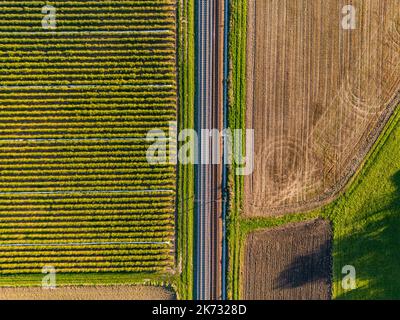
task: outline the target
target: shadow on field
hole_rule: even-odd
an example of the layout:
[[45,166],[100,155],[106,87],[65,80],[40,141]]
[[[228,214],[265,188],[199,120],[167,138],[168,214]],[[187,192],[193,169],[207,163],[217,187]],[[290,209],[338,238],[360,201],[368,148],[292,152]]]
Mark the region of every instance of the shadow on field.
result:
[[[342,267],[346,265],[352,265],[356,268],[357,289],[340,294],[337,299],[400,299],[400,185],[400,170],[391,179],[396,189],[392,194],[382,194],[382,192],[377,192],[378,196],[373,196],[367,197],[361,207],[362,209],[357,212],[359,224],[348,236],[335,240],[336,251],[335,280],[340,284],[343,276],[341,272]],[[376,181],[375,188],[380,188],[380,181]]]
[[332,242],[328,239],[315,251],[307,255],[295,257],[287,269],[281,272],[278,278],[275,289],[280,289],[284,288],[286,289],[295,288],[306,285],[310,285],[315,282],[328,281],[331,279],[331,254]]

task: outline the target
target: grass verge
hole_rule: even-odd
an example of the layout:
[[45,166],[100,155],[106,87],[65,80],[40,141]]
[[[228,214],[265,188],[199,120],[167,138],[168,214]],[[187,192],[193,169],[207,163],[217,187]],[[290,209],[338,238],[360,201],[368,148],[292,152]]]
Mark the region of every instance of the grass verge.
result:
[[[193,299],[193,283],[194,221],[194,165],[178,164],[177,197],[177,256],[178,270],[180,273],[178,284],[178,290],[179,298],[184,299]],[[194,129],[194,102],[195,88],[194,71],[195,61],[194,34],[195,12],[195,1],[190,1],[180,0],[178,6],[178,67],[179,95],[178,118],[178,132],[185,129]],[[186,143],[182,142],[179,147]]]

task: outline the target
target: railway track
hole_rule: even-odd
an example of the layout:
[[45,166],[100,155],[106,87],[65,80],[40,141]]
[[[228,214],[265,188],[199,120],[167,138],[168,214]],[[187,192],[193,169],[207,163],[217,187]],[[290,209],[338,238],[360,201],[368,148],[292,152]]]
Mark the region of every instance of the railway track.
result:
[[197,167],[196,176],[196,194],[197,204],[196,208],[197,218],[196,267],[196,298],[200,300],[214,300],[222,298],[222,228],[223,224],[222,217],[222,152],[216,153],[216,146],[222,151],[222,142],[219,135],[204,135],[205,130],[211,130],[215,129],[221,132],[223,125],[223,67],[224,63],[223,16],[224,1],[210,0],[197,0],[197,120],[197,131],[199,135],[199,153],[200,163]]

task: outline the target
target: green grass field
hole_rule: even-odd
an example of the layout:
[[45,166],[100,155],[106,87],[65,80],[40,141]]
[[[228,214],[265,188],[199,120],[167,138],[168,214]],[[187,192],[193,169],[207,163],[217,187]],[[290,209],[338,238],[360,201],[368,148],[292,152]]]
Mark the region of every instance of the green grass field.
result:
[[[400,262],[400,253],[398,249],[400,244],[400,113],[399,108],[388,125],[386,130],[369,156],[364,166],[347,191],[332,205],[324,209],[320,214],[328,217],[333,221],[334,233],[334,297],[341,299],[400,299],[400,281],[398,277]],[[355,267],[357,272],[357,289],[349,292],[342,289],[340,284],[342,279],[341,268],[346,265],[351,265]]]

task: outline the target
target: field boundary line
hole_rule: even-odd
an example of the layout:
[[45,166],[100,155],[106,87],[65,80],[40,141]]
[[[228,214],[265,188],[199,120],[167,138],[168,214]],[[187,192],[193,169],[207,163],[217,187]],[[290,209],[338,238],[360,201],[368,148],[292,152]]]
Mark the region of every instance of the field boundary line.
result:
[[173,31],[169,29],[156,29],[154,30],[102,30],[104,31],[97,30],[89,31],[91,30],[73,31],[11,31],[9,32],[5,31],[1,31],[0,34],[10,34],[33,35],[37,34],[44,35],[57,35],[80,34],[136,34],[134,33],[141,34],[152,34],[163,33]]

